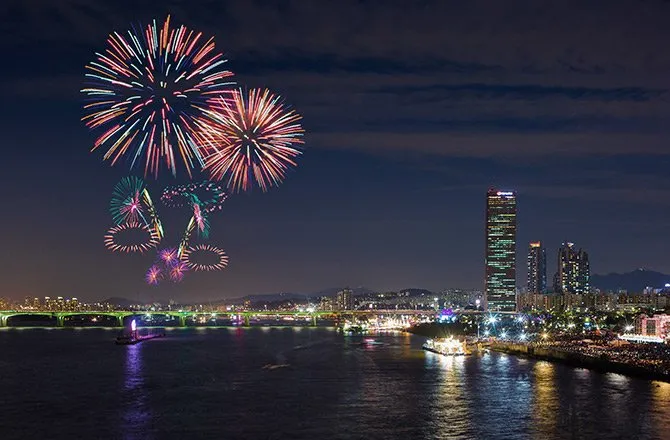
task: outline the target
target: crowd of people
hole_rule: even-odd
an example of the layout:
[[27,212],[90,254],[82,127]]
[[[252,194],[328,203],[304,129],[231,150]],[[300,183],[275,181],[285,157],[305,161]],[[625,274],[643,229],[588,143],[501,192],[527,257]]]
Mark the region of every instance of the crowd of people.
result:
[[631,343],[617,339],[612,335],[599,335],[595,337],[581,338],[573,336],[556,337],[537,341],[531,344],[541,347],[550,348],[600,359],[645,368],[657,373],[670,375],[670,345],[655,343]]

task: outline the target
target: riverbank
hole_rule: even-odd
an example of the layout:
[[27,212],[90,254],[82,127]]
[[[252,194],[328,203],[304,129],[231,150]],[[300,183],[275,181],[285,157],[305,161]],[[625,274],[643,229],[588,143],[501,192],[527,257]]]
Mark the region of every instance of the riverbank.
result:
[[492,341],[489,347],[491,350],[536,359],[562,363],[579,368],[585,368],[603,373],[610,372],[650,380],[656,380],[670,383],[670,375],[644,367],[616,361],[602,357],[596,357],[574,352],[562,350],[549,346],[545,347],[536,345],[515,343],[500,341]]

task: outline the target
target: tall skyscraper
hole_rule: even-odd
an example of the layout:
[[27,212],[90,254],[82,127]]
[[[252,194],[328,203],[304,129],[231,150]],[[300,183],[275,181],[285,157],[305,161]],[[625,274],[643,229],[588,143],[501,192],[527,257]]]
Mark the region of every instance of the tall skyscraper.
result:
[[546,272],[546,254],[545,249],[540,242],[531,242],[529,245],[527,261],[527,292],[537,294],[546,292],[547,285]]
[[590,266],[587,252],[582,249],[576,250],[573,243],[569,242],[564,242],[559,249],[558,254],[558,268],[554,283],[554,290],[559,293],[585,294],[590,292]]
[[515,192],[490,189],[487,194],[486,222],[485,281],[485,289],[487,308],[493,311],[516,311],[516,277],[515,264],[516,242],[516,197]]

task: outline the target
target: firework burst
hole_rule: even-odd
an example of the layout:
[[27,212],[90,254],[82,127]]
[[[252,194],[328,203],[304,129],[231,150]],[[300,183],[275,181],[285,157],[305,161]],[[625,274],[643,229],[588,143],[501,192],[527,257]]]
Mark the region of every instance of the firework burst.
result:
[[[126,223],[112,227],[107,233],[104,238],[104,245],[110,250],[116,252],[138,252],[143,253],[148,250],[156,247],[159,243],[160,239],[155,230],[143,224],[136,222],[132,222],[130,223]],[[148,235],[145,241],[127,244],[122,244],[117,241],[117,235],[133,230],[136,231],[142,231]]]
[[185,274],[188,270],[188,266],[183,262],[179,261],[170,269],[170,279],[174,282],[178,282],[182,281]]
[[172,186],[165,188],[161,196],[161,200],[165,206],[172,208],[180,208],[186,206],[191,206],[195,203],[198,203],[203,211],[208,213],[222,209],[223,204],[227,197],[222,187],[210,181],[203,181],[203,182]]
[[167,167],[174,176],[177,172],[177,164],[181,163],[190,177],[193,167],[204,165],[199,148],[205,144],[213,122],[208,115],[207,99],[224,95],[230,91],[232,73],[223,68],[226,61],[222,53],[216,51],[213,38],[207,39],[200,33],[189,30],[183,26],[171,28],[169,15],[161,26],[154,21],[141,34],[129,31],[125,34],[114,32],[108,37],[106,51],[96,54],[96,60],[86,65],[88,85],[80,91],[87,95],[88,101],[84,107],[86,114],[82,119],[89,128],[102,131],[91,150],[106,149],[103,157],[114,165],[122,158],[127,158],[131,168],[143,162],[144,174],[157,177],[161,166]]
[[287,110],[280,97],[272,94],[268,90],[252,89],[246,94],[239,90],[232,93],[232,97],[218,97],[211,100],[211,110],[207,112],[216,122],[215,141],[210,142],[205,150],[205,168],[215,180],[225,180],[228,187],[234,191],[249,191],[256,184],[265,192],[272,186],[278,186],[283,180],[289,168],[297,165],[296,158],[302,153],[295,145],[303,143],[303,130],[299,122],[302,117],[292,110]]
[[115,185],[110,203],[110,212],[116,225],[120,225],[126,223],[142,222],[147,223],[144,216],[143,195],[145,188],[145,184],[143,180],[133,176],[123,178],[120,182]]
[[160,267],[156,265],[152,265],[149,269],[146,274],[145,278],[147,283],[151,285],[157,285],[162,278],[162,271]]
[[173,248],[168,248],[160,250],[158,256],[165,266],[169,268],[176,264],[179,260],[178,256],[177,249]]
[[[195,271],[211,271],[224,269],[228,264],[229,259],[223,250],[213,246],[205,244],[199,244],[185,250],[181,257],[182,261],[191,269]],[[198,258],[202,258],[202,255],[209,255],[212,262],[208,263],[198,262]]]

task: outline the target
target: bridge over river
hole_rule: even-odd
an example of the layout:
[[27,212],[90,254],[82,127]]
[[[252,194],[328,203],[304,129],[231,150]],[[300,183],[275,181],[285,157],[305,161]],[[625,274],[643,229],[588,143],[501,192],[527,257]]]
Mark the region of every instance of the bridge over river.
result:
[[[15,317],[18,322],[36,318],[35,325],[39,327],[42,320],[45,327],[54,327],[73,326],[77,320],[88,320],[93,323],[98,319],[104,319],[107,324],[111,326],[123,327],[131,317],[139,317],[148,321],[157,318],[168,322],[160,325],[179,326],[186,326],[189,321],[196,323],[211,320],[228,320],[239,325],[250,325],[254,322],[267,320],[308,322],[312,325],[317,325],[318,320],[338,320],[357,317],[381,317],[434,318],[438,312],[429,310],[391,310],[323,311],[302,312],[290,311],[260,311],[218,312],[168,311],[34,311],[11,310],[0,311],[0,327],[12,326]],[[474,311],[465,311],[470,313]]]

